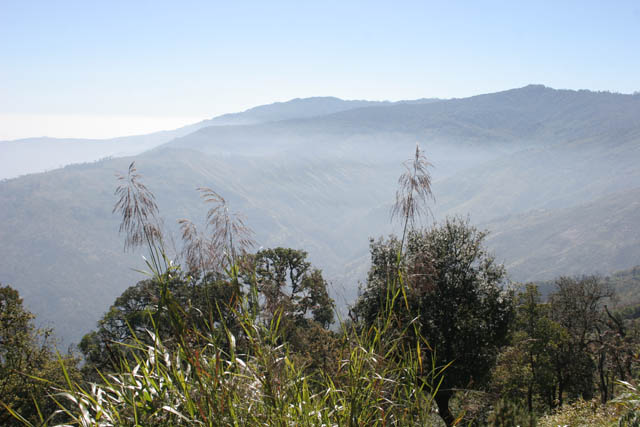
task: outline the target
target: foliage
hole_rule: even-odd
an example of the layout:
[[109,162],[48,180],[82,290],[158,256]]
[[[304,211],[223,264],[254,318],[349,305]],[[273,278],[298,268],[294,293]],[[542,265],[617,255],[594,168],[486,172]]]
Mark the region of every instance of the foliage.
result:
[[618,407],[622,415],[619,420],[618,425],[621,427],[635,427],[640,426],[640,391],[637,386],[633,383],[625,381],[619,381],[619,385],[621,386],[623,391],[613,402],[618,405]]
[[337,335],[328,329],[333,322],[334,314],[334,303],[327,292],[327,283],[324,279],[320,270],[313,268],[305,251],[279,247],[271,249],[263,249],[246,259],[249,274],[244,274],[246,286],[255,289],[251,305],[258,320],[267,325],[277,318],[279,322],[278,330],[281,340],[288,343],[298,362],[309,366],[307,372],[320,371],[335,372]]
[[493,427],[506,427],[519,426],[536,427],[536,420],[534,415],[530,413],[527,409],[510,399],[504,398],[497,401],[494,405],[493,411],[489,415],[487,424]]
[[[120,362],[121,357],[129,353],[126,345],[138,341],[147,342],[147,330],[154,330],[170,349],[176,344],[171,337],[173,331],[171,327],[169,310],[165,308],[161,312],[157,312],[161,296],[161,281],[154,279],[146,279],[127,289],[114,303],[98,323],[98,329],[85,335],[79,345],[80,350],[84,353],[87,364],[84,371],[111,369]],[[209,326],[223,321],[232,331],[238,332],[238,327],[233,310],[237,305],[239,298],[239,289],[231,284],[219,274],[211,273],[198,277],[186,275],[175,269],[172,273],[163,279],[173,300],[180,308],[180,313],[184,322],[191,330],[211,333]]]
[[252,298],[251,290],[254,285],[258,299],[252,309],[268,325],[277,317],[280,323],[279,330],[283,339],[293,345],[297,353],[303,354],[309,363],[316,364],[320,361],[334,362],[330,356],[335,338],[327,329],[333,319],[333,302],[328,295],[326,282],[320,271],[311,267],[305,252],[286,248],[275,248],[261,251],[243,260],[250,270],[236,281],[222,273],[211,272],[197,276],[185,274],[176,268],[161,279],[147,279],[129,288],[119,297],[99,322],[97,330],[86,334],[79,346],[88,361],[85,371],[114,369],[129,352],[128,344],[139,341],[149,344],[145,331],[152,330],[160,337],[167,348],[174,349],[176,344],[169,309],[160,307],[163,285],[180,313],[183,326],[193,334],[220,334],[220,324],[235,335],[241,348],[246,345],[245,333],[238,323],[237,312],[241,298]]
[[[227,353],[218,346],[214,338],[198,350],[180,345],[173,351],[167,348],[155,334],[150,333],[152,346],[137,340],[133,345],[134,362],[116,373],[106,376],[101,384],[92,384],[88,389],[71,382],[58,396],[70,425],[172,425],[183,424],[228,425],[431,425],[431,404],[435,391],[423,381],[425,370],[434,369],[415,356],[410,363],[395,365],[384,356],[397,343],[381,341],[379,334],[354,336],[341,354],[339,375],[333,377],[321,376],[315,381],[306,377],[291,357],[286,344],[278,344],[277,320],[268,326],[259,325],[241,314],[250,342],[248,353],[236,353],[233,345]],[[437,372],[433,371],[433,380],[438,378]]]
[[48,395],[49,385],[64,384],[64,377],[60,368],[61,363],[69,373],[77,381],[79,377],[76,365],[77,359],[70,355],[62,357],[53,352],[50,340],[50,331],[36,329],[33,325],[34,316],[24,308],[18,292],[9,286],[0,286],[0,426],[21,425],[11,414],[12,411],[20,413],[22,417],[34,423],[51,416],[57,407]]
[[[539,418],[537,425],[539,427],[555,427],[559,426],[584,427],[600,426],[605,427],[619,426],[618,422],[620,415],[618,408],[613,405],[604,405],[597,401],[597,399],[587,401],[580,399],[572,403],[560,407],[552,414]],[[627,424],[622,424],[622,426],[627,426]]]
[[1,345],[13,343],[0,357],[7,378],[0,379],[0,391],[8,393],[2,416],[27,425],[172,425],[181,424],[240,425],[434,425],[438,415],[447,424],[536,425],[536,416],[553,407],[554,414],[542,417],[539,424],[607,425],[619,418],[619,425],[636,425],[638,392],[630,382],[620,382],[628,390],[614,401],[600,406],[591,399],[597,390],[605,403],[618,391],[613,379],[631,379],[637,372],[637,333],[633,326],[605,304],[613,295],[598,277],[560,277],[547,304],[531,284],[515,298],[505,287],[505,271],[484,248],[485,234],[458,217],[427,230],[414,230],[415,218],[428,211],[426,203],[432,196],[427,161],[418,148],[400,181],[395,214],[403,216],[403,237],[370,242],[372,263],[365,290],[352,311],[352,322],[339,324],[340,331],[330,331],[334,307],[321,271],[312,267],[305,251],[286,248],[265,249],[248,255],[252,233],[216,191],[200,188],[206,202],[213,204],[202,235],[189,220],[181,220],[188,274],[168,259],[154,195],[141,182],[133,163],[115,193],[120,197],[114,209],[122,214],[121,230],[127,234],[125,245],[147,247],[151,277],[126,290],[80,345],[87,359],[84,379],[79,378],[72,358],[55,360],[47,342],[40,343],[17,294],[7,290]]
[[278,248],[261,250],[252,259],[259,294],[264,298],[263,304],[265,311],[270,318],[279,313],[299,324],[312,320],[326,328],[333,322],[333,301],[328,295],[326,282],[323,278],[320,270],[311,268],[311,263],[306,260],[308,254],[304,251],[278,247]]
[[[391,358],[403,341],[397,338],[388,340],[393,308],[379,313],[383,328],[354,332],[343,325],[341,340],[324,340],[327,326],[331,323],[333,303],[326,290],[326,284],[319,270],[312,269],[305,252],[282,248],[261,251],[238,261],[230,247],[230,260],[224,277],[217,276],[222,288],[237,292],[230,300],[217,294],[199,298],[193,293],[206,282],[188,283],[178,267],[167,262],[162,242],[145,234],[144,240],[152,253],[160,254],[147,263],[154,279],[141,282],[123,294],[100,324],[103,343],[127,349],[114,354],[113,374],[99,373],[101,379],[85,387],[67,377],[67,386],[56,394],[60,407],[59,414],[67,416],[71,425],[156,425],[179,424],[236,425],[258,424],[265,425],[424,425],[430,423],[432,402],[441,380],[441,370],[422,356],[420,342],[415,349],[408,348],[403,360]],[[315,340],[334,342],[334,373],[315,367],[311,375],[306,375],[308,363],[300,362],[297,336],[290,333],[304,331],[305,343]],[[202,301],[218,307],[218,317],[189,317],[189,307],[202,307]],[[237,318],[238,330],[229,327],[229,317]],[[86,341],[89,345],[99,334],[92,334]]]
[[487,253],[482,244],[485,235],[461,219],[448,219],[444,224],[427,231],[411,231],[408,235],[406,252],[397,264],[393,263],[394,256],[398,257],[400,243],[395,239],[371,243],[372,263],[366,289],[354,308],[354,312],[363,325],[374,325],[379,312],[384,311],[390,286],[389,282],[396,274],[404,279],[405,291],[405,313],[398,316],[405,328],[414,317],[420,335],[429,343],[429,352],[439,366],[451,365],[447,367],[442,386],[436,397],[441,414],[448,425],[454,421],[448,407],[455,389],[481,386],[487,378],[494,363],[498,348],[504,344],[512,314],[512,304],[510,294],[502,289],[505,278],[504,268]]
[[[598,368],[597,359],[606,357],[605,348],[601,346],[598,350],[594,346],[598,340],[598,336],[604,325],[604,313],[602,309],[605,300],[613,296],[612,290],[605,286],[597,276],[586,276],[579,278],[560,277],[556,282],[556,291],[550,295],[551,319],[558,323],[566,332],[566,339],[558,343],[553,354],[553,365],[555,369],[558,388],[557,397],[559,404],[563,403],[564,391],[568,391],[574,397],[580,396],[586,400],[593,398],[594,386],[592,379]],[[607,399],[608,384],[604,380],[605,371],[601,371],[599,376],[602,380],[601,389],[604,403]],[[604,370],[603,364],[599,369]]]
[[639,342],[635,324],[610,311],[606,303],[614,300],[614,294],[608,283],[596,276],[562,277],[555,280],[555,291],[551,293],[547,302],[542,302],[537,286],[530,284],[517,296],[516,316],[512,325],[510,345],[501,352],[493,377],[494,393],[507,399],[514,404],[526,405],[529,413],[540,415],[553,408],[557,411],[559,419],[584,416],[586,405],[598,393],[602,408],[594,403],[589,403],[594,411],[593,420],[610,413],[609,402],[619,391],[615,380],[631,380],[637,373],[637,351]]
[[567,335],[562,327],[550,318],[550,308],[548,304],[543,304],[536,285],[528,284],[523,291],[516,295],[516,307],[514,320],[511,327],[510,345],[503,350],[498,357],[498,362],[493,374],[492,386],[495,393],[510,401],[525,406],[530,414],[536,412],[541,412],[545,404],[550,408],[556,406],[554,401],[555,379],[556,371],[553,365],[553,356],[558,347],[567,339]]

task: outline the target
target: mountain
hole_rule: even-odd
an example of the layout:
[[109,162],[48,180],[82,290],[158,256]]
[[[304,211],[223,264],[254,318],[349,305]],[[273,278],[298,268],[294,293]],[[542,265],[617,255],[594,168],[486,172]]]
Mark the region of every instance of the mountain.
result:
[[[89,162],[108,157],[119,157],[135,155],[205,127],[216,126],[256,124],[265,122],[310,117],[338,112],[360,107],[392,104],[388,102],[362,101],[347,101],[332,97],[315,97],[317,98],[296,99],[255,107],[239,113],[227,114],[172,130],[162,131],[144,135],[129,136],[107,139],[79,139],[42,137],[5,141],[0,141],[0,180],[58,168],[71,164]],[[436,102],[438,99],[423,99],[412,101],[399,101],[403,103],[423,103]]]
[[[123,254],[122,237],[118,235],[118,218],[110,213],[114,202],[115,174],[126,170],[131,158],[120,158],[83,165],[75,165],[41,175],[36,174],[0,183],[0,242],[0,283],[10,283],[19,289],[29,307],[43,319],[76,339],[96,322],[97,318],[122,291],[144,277],[133,270],[145,268],[139,253]],[[232,207],[249,217],[248,223],[256,232],[257,247],[283,245],[303,248],[311,253],[313,262],[335,272],[344,259],[349,259],[368,238],[367,230],[355,239],[343,239],[364,228],[358,221],[359,215],[372,205],[387,198],[383,187],[364,192],[358,191],[375,181],[377,173],[370,166],[348,162],[305,161],[294,164],[278,159],[229,158],[222,160],[194,151],[165,148],[139,156],[136,160],[145,183],[155,193],[169,232],[177,236],[176,219],[187,218],[202,224],[207,207],[200,201],[195,188],[204,185],[221,191]]]
[[[333,295],[341,305],[352,302],[367,270],[368,239],[390,233],[389,212],[403,161],[410,157],[418,141],[433,164],[436,219],[449,215],[468,215],[473,223],[492,230],[488,243],[516,280],[543,280],[559,274],[609,272],[637,264],[640,253],[640,236],[628,229],[637,220],[634,209],[640,186],[640,96],[552,89],[533,85],[518,89],[461,99],[414,103],[350,104],[354,108],[312,116],[287,117],[287,106],[278,120],[258,123],[204,126],[134,157],[146,185],[155,192],[169,232],[177,234],[176,220],[183,217],[202,222],[206,210],[194,188],[207,185],[227,197],[233,209],[245,213],[259,246],[289,246],[308,250],[310,258],[330,279]],[[67,342],[79,339],[124,289],[142,278],[130,269],[142,267],[139,254],[122,254],[122,237],[117,236],[118,220],[111,213],[116,172],[124,172],[133,158],[114,158],[0,182],[0,282],[13,284],[24,296],[26,304],[44,321],[53,324]],[[334,102],[332,97],[314,105]]]
[[152,148],[167,142],[177,137],[186,135],[200,128],[199,124],[194,124],[175,130],[158,132],[146,135],[129,136],[103,140],[97,139],[79,139],[39,137],[7,141],[0,141],[0,179],[8,179],[23,175],[51,170],[63,167],[70,164],[90,162],[109,157],[119,157],[138,154]]
[[334,97],[312,97],[310,98],[298,98],[285,102],[278,102],[251,108],[243,112],[227,114],[202,122],[202,127],[216,125],[248,125],[301,118],[307,118],[340,112],[356,108],[407,103],[415,103],[419,104],[437,102],[437,98],[401,101],[394,103],[388,101],[344,100]]
[[626,318],[636,318],[640,317],[640,299],[638,295],[638,289],[640,286],[640,265],[637,265],[632,268],[615,272],[605,279],[608,285],[615,290],[616,295],[622,306],[633,306],[632,310],[626,310]]
[[[524,280],[548,280],[560,275],[577,275],[594,273],[604,275],[618,270],[622,270],[637,264],[640,256],[640,230],[637,225],[640,224],[640,188],[634,188],[595,199],[589,202],[566,208],[536,210],[517,215],[512,215],[482,225],[492,231],[487,242],[499,258],[505,260],[508,272],[514,277]],[[640,301],[640,292],[636,296]]]

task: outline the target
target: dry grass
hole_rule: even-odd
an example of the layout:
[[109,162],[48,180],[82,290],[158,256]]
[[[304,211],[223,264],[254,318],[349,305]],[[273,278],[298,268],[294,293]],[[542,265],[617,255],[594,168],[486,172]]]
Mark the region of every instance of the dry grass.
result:
[[162,235],[155,196],[141,181],[134,162],[129,165],[127,175],[117,174],[118,184],[115,193],[118,199],[113,209],[113,213],[120,213],[122,220],[119,229],[120,233],[125,233],[125,250],[134,248],[139,246],[161,244],[162,240]]
[[244,254],[254,245],[253,232],[245,223],[245,219],[241,214],[231,211],[226,199],[210,188],[202,187],[196,189],[201,192],[201,196],[205,203],[212,206],[207,212],[205,231],[201,233],[189,219],[182,219],[178,221],[182,232],[183,247],[182,254],[189,269],[193,271],[198,270],[202,272],[209,271],[217,271],[224,267],[228,262],[234,263],[238,256]]
[[432,166],[428,161],[420,149],[419,145],[416,145],[416,149],[414,157],[404,162],[405,172],[398,178],[398,189],[396,193],[396,199],[391,212],[391,219],[398,217],[403,221],[403,242],[409,225],[413,227],[416,221],[423,217],[432,215],[427,202],[434,200],[434,198],[431,187],[432,180],[428,168]]

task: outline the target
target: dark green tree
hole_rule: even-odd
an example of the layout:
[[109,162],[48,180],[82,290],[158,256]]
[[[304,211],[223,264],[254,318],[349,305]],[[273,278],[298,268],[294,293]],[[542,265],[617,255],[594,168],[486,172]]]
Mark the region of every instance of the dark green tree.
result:
[[70,355],[58,357],[52,347],[50,330],[37,329],[33,324],[34,315],[25,309],[18,292],[9,286],[0,286],[0,426],[24,425],[13,417],[6,407],[10,408],[31,423],[40,424],[41,417],[48,419],[58,408],[54,401],[49,398],[52,386],[61,386],[66,383],[60,363],[64,363],[67,372],[72,380],[79,380],[79,373],[76,367],[77,359]]
[[639,361],[637,355],[637,349],[640,342],[640,329],[637,321],[627,319],[618,311],[612,311],[604,304],[603,320],[596,328],[596,335],[592,347],[595,357],[597,368],[597,381],[601,399],[603,404],[613,397],[616,380],[630,381],[636,378]]
[[193,341],[197,340],[199,334],[207,334],[220,333],[224,338],[226,334],[217,327],[223,322],[231,330],[237,332],[234,309],[240,303],[241,291],[236,285],[219,274],[213,273],[198,277],[184,274],[177,271],[165,279],[166,288],[174,306],[164,307],[158,312],[162,289],[157,280],[144,280],[129,288],[118,297],[105,315],[99,320],[97,329],[85,335],[78,346],[85,356],[88,369],[117,369],[122,357],[127,355],[127,345],[136,340],[151,343],[150,331],[159,335],[165,345],[170,346],[175,338],[173,333],[175,325],[171,318],[171,313],[177,311],[181,317],[181,326],[189,333],[184,335]]
[[516,295],[516,307],[510,339],[510,345],[504,349],[499,356],[498,363],[493,373],[493,379],[494,391],[504,399],[525,406],[530,414],[543,410],[545,406],[550,409],[555,406],[556,373],[553,356],[559,347],[563,346],[568,339],[567,331],[559,324],[551,319],[550,304],[542,302],[541,296],[536,285],[532,284],[527,284],[524,290]]
[[615,379],[632,379],[634,370],[638,338],[634,328],[617,313],[612,313],[606,305],[614,296],[611,287],[597,276],[561,277],[554,281],[556,288],[549,296],[548,302],[543,302],[535,285],[527,285],[526,290],[517,296],[516,316],[512,326],[511,343],[501,354],[499,363],[494,373],[494,385],[501,396],[507,396],[513,401],[526,400],[529,411],[550,409],[577,398],[591,399],[597,389],[603,404],[613,396]]
[[328,294],[327,285],[320,270],[312,267],[305,251],[279,247],[260,251],[251,257],[253,267],[247,270],[253,274],[247,278],[247,282],[256,288],[258,300],[254,302],[258,309],[258,315],[267,325],[275,319],[279,325],[278,334],[282,341],[288,343],[289,349],[301,363],[309,367],[308,372],[319,371],[335,368],[334,357],[336,337],[328,328],[333,321],[334,303]]
[[[408,233],[405,251],[400,262],[392,262],[397,258],[401,245],[396,238],[371,243],[372,264],[366,288],[353,309],[357,317],[365,326],[375,324],[379,315],[383,311],[389,294],[390,281],[402,276],[401,285],[405,287],[406,303],[395,304],[395,309],[407,312],[399,317],[405,321],[416,318],[420,335],[427,340],[431,348],[431,354],[439,367],[452,363],[445,371],[443,382],[435,398],[441,416],[447,425],[452,425],[455,419],[449,408],[449,402],[456,389],[482,386],[488,378],[499,348],[506,343],[506,338],[513,311],[512,295],[503,289],[505,282],[505,271],[502,265],[498,264],[483,246],[484,232],[479,231],[465,220],[454,218],[429,230],[419,231],[414,230]],[[411,328],[405,328],[411,334]]]
[[239,306],[251,290],[252,285],[256,287],[261,316],[269,322],[276,314],[282,317],[281,326],[283,335],[300,350],[310,348],[305,344],[315,340],[307,331],[325,330],[333,319],[333,302],[328,295],[326,282],[318,269],[313,269],[306,259],[306,252],[291,249],[277,248],[264,250],[241,260],[244,281],[233,280],[223,273],[212,272],[202,275],[186,275],[175,269],[163,278],[164,289],[172,306],[160,306],[163,288],[157,280],[144,280],[124,291],[100,320],[97,329],[85,335],[79,345],[87,361],[86,371],[118,369],[123,357],[128,357],[128,345],[137,340],[151,344],[152,339],[147,331],[157,333],[167,347],[175,344],[176,313],[178,313],[180,326],[185,331],[178,336],[192,341],[188,344],[197,344],[198,336],[217,336],[219,343],[227,340],[227,329],[236,339],[237,350],[243,351],[243,332],[236,317]]
[[595,346],[598,339],[598,332],[604,325],[604,303],[614,295],[612,290],[598,276],[585,276],[583,277],[561,277],[556,280],[556,290],[550,295],[549,300],[551,308],[551,318],[565,329],[567,334],[567,339],[559,343],[552,354],[556,372],[558,405],[562,405],[565,393],[569,393],[570,397],[580,396],[586,399],[592,399],[594,391],[594,377],[597,367],[596,363],[597,353]]
[[321,271],[312,267],[305,251],[279,247],[278,248],[261,250],[254,256],[255,274],[259,294],[263,299],[262,304],[266,315],[272,316],[279,312],[285,317],[293,320],[299,324],[303,324],[311,320],[326,328],[332,323],[334,306],[333,301],[328,295],[327,284],[322,276]]

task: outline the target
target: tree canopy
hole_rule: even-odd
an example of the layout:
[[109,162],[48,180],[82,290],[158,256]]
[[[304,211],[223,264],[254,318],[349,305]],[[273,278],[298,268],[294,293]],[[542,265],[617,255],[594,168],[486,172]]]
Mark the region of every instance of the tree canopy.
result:
[[17,291],[11,287],[0,285],[0,403],[0,426],[23,425],[6,410],[5,404],[30,422],[35,423],[43,422],[41,417],[51,417],[58,407],[49,396],[51,385],[61,387],[66,382],[60,363],[64,364],[67,374],[72,378],[77,379],[79,374],[76,368],[77,359],[70,355],[58,356],[53,350],[51,331],[47,329],[38,329],[33,325],[34,315],[24,308],[22,299]]
[[312,267],[305,251],[279,247],[277,248],[260,250],[254,257],[255,273],[259,292],[264,299],[264,309],[272,315],[280,310],[284,316],[289,317],[299,323],[303,322],[307,319],[317,322],[325,328],[333,322],[333,300],[328,296],[327,284],[322,275],[321,271]]
[[406,303],[396,304],[398,310],[410,309],[403,318],[406,322],[415,318],[420,333],[431,347],[431,354],[439,366],[450,364],[446,369],[443,382],[436,396],[440,414],[446,423],[450,426],[454,419],[449,410],[449,401],[455,389],[481,386],[487,379],[499,349],[505,342],[513,311],[512,296],[503,288],[506,283],[504,268],[486,250],[483,245],[485,234],[460,218],[452,218],[431,229],[410,231],[407,236],[406,251],[399,256],[400,242],[395,238],[371,242],[372,265],[365,290],[353,310],[364,325],[374,324],[384,304],[394,277],[402,277],[400,285],[405,287]]
[[[306,252],[287,248],[275,248],[260,251],[252,255],[245,255],[243,271],[239,282],[222,273],[208,273],[201,275],[186,274],[177,269],[164,278],[168,294],[179,311],[182,326],[193,332],[192,339],[197,339],[198,334],[218,334],[226,338],[226,331],[231,332],[238,340],[237,345],[241,345],[243,332],[238,325],[237,311],[244,298],[251,298],[251,288],[255,287],[258,299],[256,303],[257,315],[268,322],[275,316],[280,316],[282,336],[303,350],[308,337],[300,331],[312,328],[327,329],[333,319],[333,301],[328,295],[327,284],[319,270],[313,268],[306,258]],[[160,307],[162,287],[156,278],[141,281],[124,291],[100,320],[97,329],[85,335],[79,346],[92,368],[111,369],[121,358],[128,348],[122,345],[138,340],[145,342],[150,340],[147,330],[159,333],[165,345],[171,346],[172,340],[171,307]]]

